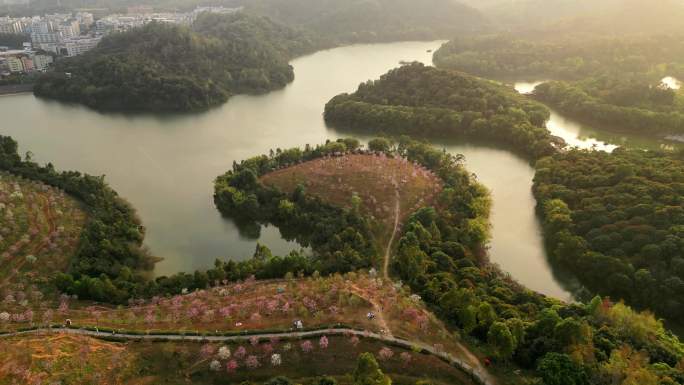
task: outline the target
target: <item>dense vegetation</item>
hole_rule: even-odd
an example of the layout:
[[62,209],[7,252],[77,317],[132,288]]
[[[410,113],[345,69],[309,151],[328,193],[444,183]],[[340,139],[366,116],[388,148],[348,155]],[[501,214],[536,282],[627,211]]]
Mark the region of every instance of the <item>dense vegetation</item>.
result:
[[345,272],[371,266],[378,253],[374,246],[373,238],[368,220],[360,214],[358,208],[344,209],[324,203],[322,199],[307,195],[304,186],[299,186],[291,194],[287,194],[273,187],[260,184],[257,178],[271,171],[306,161],[338,153],[357,150],[359,143],[353,140],[328,143],[314,148],[307,147],[303,150],[295,148],[277,152],[249,159],[234,165],[233,170],[217,178],[215,185],[215,201],[218,208],[223,214],[239,219],[266,224],[271,223],[276,224],[287,238],[294,238],[302,245],[311,246],[315,253],[314,260],[309,263],[312,268],[323,273]]
[[658,79],[666,75],[677,76],[683,73],[684,41],[681,34],[661,35],[608,37],[579,34],[565,34],[558,38],[545,39],[536,35],[530,36],[509,34],[504,35],[463,36],[444,44],[434,55],[435,64],[439,67],[464,71],[476,75],[494,78],[519,80],[524,79],[536,80],[545,78],[556,79],[581,79],[600,75],[627,76],[631,74],[649,74]]
[[463,334],[468,334],[486,343],[494,356],[503,361],[511,361],[524,368],[536,369],[535,373],[547,384],[684,384],[683,366],[684,346],[650,315],[636,313],[622,304],[612,304],[597,297],[588,304],[566,304],[540,295],[522,287],[482,259],[489,209],[485,190],[470,178],[466,170],[451,156],[425,145],[404,141],[399,147],[399,151],[434,171],[444,180],[445,188],[435,208],[425,208],[416,213],[405,228],[394,263],[395,272],[445,319],[460,327]]
[[684,320],[684,219],[684,162],[658,153],[619,149],[612,154],[576,150],[563,154],[559,154],[538,162],[534,189],[544,221],[545,232],[552,256],[558,263],[572,271],[592,291],[626,301],[640,308],[654,310],[660,315],[680,322]]
[[[29,159],[22,160],[17,152],[17,143],[9,137],[0,136],[0,169],[25,178],[38,181],[63,190],[83,203],[89,217],[83,230],[76,253],[71,259],[68,271],[74,277],[86,281],[92,277],[115,278],[123,276],[130,277],[134,272],[148,270],[154,267],[151,258],[142,247],[144,231],[132,207],[115,193],[104,181],[103,177],[84,175],[77,172],[57,172],[51,164],[40,166]],[[102,293],[94,292],[89,296],[104,299],[108,299]]]
[[[35,95],[84,104],[90,107],[102,110],[186,111],[205,109],[223,103],[234,93],[259,93],[283,87],[294,79],[294,73],[288,61],[292,56],[313,49],[309,38],[295,39],[298,34],[264,19],[239,13],[232,15],[199,15],[194,31],[180,26],[152,23],[143,27],[105,37],[96,48],[83,55],[58,61],[53,72],[40,79],[35,86]],[[294,41],[286,45],[282,42],[290,39]]]
[[225,15],[212,13],[207,13],[199,16],[193,24],[193,30],[199,34],[215,38],[233,44],[245,44],[245,47],[235,48],[242,50],[234,53],[248,58],[249,49],[266,51],[262,54],[271,54],[275,51],[280,58],[289,59],[309,53],[324,47],[320,37],[300,29],[291,28],[275,22],[267,17],[259,16],[252,16],[242,13],[238,13]]
[[356,0],[238,0],[234,3],[245,6],[246,11],[268,16],[287,25],[299,26],[324,37],[334,44],[344,44],[362,42],[373,42],[445,38],[449,38],[461,33],[482,30],[487,24],[484,18],[476,11],[455,1],[447,0],[378,0],[372,1]]
[[638,77],[630,78],[621,78],[601,77],[572,83],[559,81],[544,83],[536,87],[533,95],[536,99],[549,105],[570,116],[619,131],[635,132],[642,134],[684,134],[684,100],[681,95],[671,89]]
[[30,42],[31,40],[30,35],[20,34],[0,33],[0,46],[8,47],[11,49],[23,49],[23,42]]
[[361,84],[354,94],[343,94],[335,97],[325,107],[325,122],[336,126],[367,130],[377,133],[398,134],[436,135],[482,139],[502,143],[535,158],[554,153],[551,135],[544,125],[550,113],[544,106],[527,99],[508,87],[453,71],[442,70],[416,63],[392,70],[377,80]]

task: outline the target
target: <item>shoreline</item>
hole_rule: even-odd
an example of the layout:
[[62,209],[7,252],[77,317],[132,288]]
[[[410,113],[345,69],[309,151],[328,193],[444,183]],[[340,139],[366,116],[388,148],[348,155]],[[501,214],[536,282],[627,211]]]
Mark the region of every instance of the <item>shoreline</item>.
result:
[[28,93],[32,93],[34,84],[19,84],[17,85],[8,85],[0,86],[0,96],[5,95],[10,95]]

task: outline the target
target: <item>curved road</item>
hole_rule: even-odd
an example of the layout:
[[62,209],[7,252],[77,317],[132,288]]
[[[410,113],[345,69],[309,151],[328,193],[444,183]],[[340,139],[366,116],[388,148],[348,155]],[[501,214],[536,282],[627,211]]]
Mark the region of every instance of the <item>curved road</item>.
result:
[[474,367],[461,359],[427,344],[412,342],[392,336],[346,328],[335,328],[310,331],[272,333],[226,336],[189,336],[178,334],[147,335],[121,334],[71,328],[42,328],[34,330],[1,334],[0,338],[6,338],[34,334],[54,332],[100,338],[115,338],[123,340],[142,341],[185,341],[202,342],[206,341],[215,342],[226,342],[247,341],[254,336],[262,339],[279,338],[291,339],[296,338],[319,337],[325,335],[355,335],[359,337],[368,338],[392,344],[410,350],[420,350],[441,359],[458,368],[470,376],[474,383],[481,385],[496,385],[496,381],[484,370],[480,367]]

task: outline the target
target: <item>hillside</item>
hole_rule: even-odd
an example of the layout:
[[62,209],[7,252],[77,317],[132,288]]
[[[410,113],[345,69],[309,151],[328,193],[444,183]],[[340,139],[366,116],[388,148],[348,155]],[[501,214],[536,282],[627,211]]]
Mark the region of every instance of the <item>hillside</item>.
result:
[[62,191],[41,183],[34,182],[0,171],[0,217],[3,225],[0,235],[0,261],[0,293],[26,288],[29,297],[54,297],[55,291],[49,278],[54,271],[62,271],[68,268],[71,256],[76,253],[86,216],[78,203]]
[[380,370],[369,372],[390,378],[397,384],[414,384],[424,380],[436,385],[475,385],[466,374],[436,356],[424,354],[361,336],[324,335],[307,338],[265,338],[252,345],[248,339],[224,342],[179,341],[161,342],[130,342],[108,341],[84,336],[44,333],[25,337],[0,340],[0,354],[4,355],[0,368],[0,384],[23,383],[67,383],[73,385],[101,384],[106,385],[130,384],[137,385],[162,384],[181,384],[212,385],[216,384],[319,385],[352,385],[359,356],[365,352],[377,357],[372,359],[373,367]]
[[376,133],[432,135],[485,140],[503,143],[531,157],[553,153],[552,139],[544,124],[550,114],[545,107],[521,96],[511,88],[459,72],[443,70],[415,63],[392,70],[377,80],[361,84],[355,93],[337,95],[325,106],[325,118],[327,123],[342,128],[357,129]]
[[538,31],[542,30],[567,33],[580,31],[585,32],[617,34],[622,33],[652,33],[682,31],[681,19],[684,15],[684,5],[679,1],[673,0],[515,0],[462,0],[467,4],[476,8],[492,20],[493,24],[504,30]]
[[[58,61],[54,71],[40,79],[35,86],[35,92],[38,96],[79,103],[100,110],[175,111],[201,110],[224,103],[231,95],[241,93],[259,93],[283,87],[294,79],[294,72],[287,62],[291,57],[311,49],[309,40],[297,41],[295,32],[273,25],[270,21],[242,14],[222,16],[204,14],[199,16],[195,31],[179,26],[150,23],[144,27],[108,36],[93,50],[83,55]],[[294,40],[287,48],[281,45],[283,39]]]
[[[633,74],[644,74],[666,76],[676,76],[682,72],[680,68],[684,52],[684,43],[680,34],[671,34],[640,36],[619,36],[570,33],[559,36],[550,36],[542,34],[506,34],[456,38],[445,44],[433,54],[435,63],[440,68],[464,71],[475,75],[505,80],[578,79],[609,74],[617,77]],[[667,69],[678,73],[663,73]]]
[[267,0],[243,1],[237,0],[236,3],[245,6],[246,11],[268,16],[287,25],[302,27],[328,39],[336,44],[371,42],[449,38],[461,33],[473,32],[487,28],[487,23],[478,11],[452,0],[351,0]]
[[548,158],[538,162],[534,189],[544,221],[545,234],[554,260],[574,273],[580,281],[594,292],[617,299],[621,299],[641,309],[651,309],[659,315],[681,323],[684,319],[684,262],[683,235],[684,214],[682,197],[684,193],[684,164],[663,154],[623,149],[618,149],[612,154],[596,151],[573,151]]
[[376,230],[376,240],[382,247],[386,246],[394,229],[395,220],[401,223],[413,212],[424,205],[432,204],[441,191],[441,184],[438,178],[430,172],[401,158],[391,158],[384,156],[354,154],[337,157],[317,159],[266,174],[260,178],[260,182],[268,186],[273,186],[291,195],[299,185],[303,185],[307,192],[330,204],[351,209],[356,206],[365,215],[378,222],[380,228]]

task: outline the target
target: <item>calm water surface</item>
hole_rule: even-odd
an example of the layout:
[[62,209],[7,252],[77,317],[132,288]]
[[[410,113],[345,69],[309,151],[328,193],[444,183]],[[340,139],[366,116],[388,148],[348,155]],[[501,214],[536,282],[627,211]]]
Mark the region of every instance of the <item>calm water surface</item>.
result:
[[[164,116],[144,115],[101,114],[81,107],[39,100],[28,94],[0,97],[0,133],[12,136],[19,141],[22,151],[32,151],[38,161],[52,161],[59,169],[75,169],[98,175],[105,174],[111,185],[135,206],[148,230],[146,242],[154,254],[165,258],[157,267],[157,275],[210,267],[216,258],[246,259],[252,255],[257,240],[243,235],[232,221],[221,218],[212,201],[213,178],[231,168],[232,162],[267,152],[272,148],[314,144],[349,135],[326,127],[322,117],[323,106],[335,94],[355,91],[359,83],[376,78],[403,61],[416,60],[431,64],[431,50],[437,49],[442,42],[407,42],[403,43],[353,46],[319,52],[293,61],[297,80],[283,90],[260,96],[237,96],[219,108],[201,114]],[[535,202],[531,192],[534,169],[523,159],[507,151],[474,144],[434,141],[435,145],[466,156],[467,166],[493,193],[491,259],[523,284],[542,293],[564,299],[570,298],[569,292],[559,283],[547,261],[538,220],[534,213]],[[555,114],[550,125],[555,134],[589,147],[597,143],[608,145],[615,142],[594,137],[585,128]],[[281,255],[299,246],[282,240],[277,228],[263,228],[259,240]]]
[[[592,148],[605,151],[611,151],[620,146],[628,146],[636,148],[649,149],[666,149],[670,150],[682,146],[676,142],[664,139],[659,139],[631,134],[619,133],[595,128],[564,116],[551,108],[551,119],[547,122],[547,126],[553,135],[561,137],[571,146],[588,149]],[[545,81],[536,81],[534,82],[516,82],[514,85],[515,89],[522,94],[528,94],[532,92],[536,86]],[[672,88],[675,88],[679,82],[673,78],[665,78],[662,82]]]
[[[316,144],[339,137],[337,133],[326,128],[322,116],[323,105],[338,93],[355,90],[360,82],[376,78],[403,60],[430,63],[432,55],[426,51],[437,49],[442,42],[408,42],[408,43],[354,46],[320,52],[294,61],[297,79],[285,89],[260,96],[237,96],[221,107],[202,114],[163,116],[145,115],[101,114],[82,107],[41,100],[29,94],[0,97],[0,133],[13,136],[20,144],[21,151],[32,151],[39,162],[51,161],[60,169],[73,169],[97,175],[106,175],[108,182],[136,207],[148,231],[146,242],[154,254],[165,259],[157,265],[156,274],[165,274],[207,268],[218,258],[246,259],[253,254],[257,240],[242,236],[232,221],[223,219],[213,205],[213,178],[231,168],[232,162],[267,152],[272,148]],[[275,227],[262,229],[260,241],[281,255],[299,246],[284,241]]]

